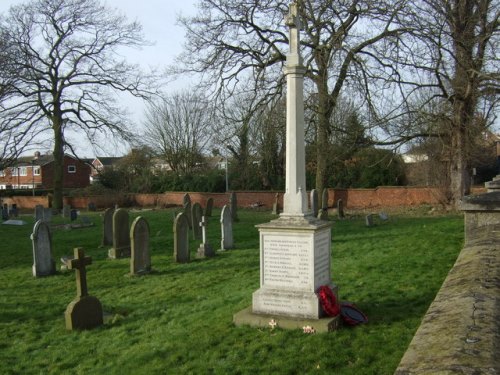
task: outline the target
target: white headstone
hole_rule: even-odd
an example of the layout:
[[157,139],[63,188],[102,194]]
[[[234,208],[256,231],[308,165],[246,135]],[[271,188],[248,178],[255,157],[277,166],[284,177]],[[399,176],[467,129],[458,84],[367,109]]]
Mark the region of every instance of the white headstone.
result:
[[220,221],[221,225],[221,250],[225,250],[232,249],[234,245],[233,242],[233,236],[232,223],[231,210],[226,204],[222,209]]

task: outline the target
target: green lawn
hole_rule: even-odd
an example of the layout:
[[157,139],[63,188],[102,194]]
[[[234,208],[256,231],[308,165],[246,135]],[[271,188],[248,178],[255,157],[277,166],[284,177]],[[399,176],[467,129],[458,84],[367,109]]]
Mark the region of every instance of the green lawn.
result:
[[[101,218],[97,215],[88,214],[97,225],[91,228],[67,231],[61,229],[53,230],[54,257],[59,268],[59,257],[72,253],[73,247],[82,247],[94,260],[87,270],[89,293],[99,298],[110,319],[105,326],[91,331],[71,332],[65,330],[64,311],[76,294],[75,275],[70,271],[43,278],[34,278],[31,273],[32,257],[30,235],[34,218],[22,217],[30,223],[21,227],[0,225],[0,374],[306,374],[393,374],[420,321],[461,249],[463,241],[463,217],[458,215],[440,216],[395,216],[370,228],[365,226],[363,216],[333,222],[332,279],[339,286],[340,300],[355,302],[369,318],[369,324],[353,328],[344,327],[333,333],[308,335],[299,330],[291,331],[233,327],[232,315],[251,304],[251,295],[259,286],[259,235],[254,225],[272,220],[271,214],[246,210],[239,211],[240,222],[234,224],[235,249],[205,260],[193,260],[188,264],[172,263],[173,244],[172,231],[174,210],[155,211],[131,212],[131,220],[140,214],[150,222],[153,273],[142,277],[129,277],[129,259],[107,260],[107,249],[101,249]],[[217,249],[220,241],[219,210],[215,210],[209,226],[210,241]],[[191,241],[192,259],[199,244]]]

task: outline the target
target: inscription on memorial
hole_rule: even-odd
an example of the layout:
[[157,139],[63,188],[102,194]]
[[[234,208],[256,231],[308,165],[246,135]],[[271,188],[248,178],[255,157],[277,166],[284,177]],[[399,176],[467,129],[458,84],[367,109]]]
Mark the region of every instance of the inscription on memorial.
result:
[[326,231],[319,234],[315,237],[315,250],[314,271],[315,289],[322,285],[326,285],[330,284],[331,279],[330,270],[330,231]]
[[312,266],[313,266],[311,238],[300,236],[286,236],[265,234],[263,237],[263,284],[267,286],[288,287],[303,289],[312,287]]

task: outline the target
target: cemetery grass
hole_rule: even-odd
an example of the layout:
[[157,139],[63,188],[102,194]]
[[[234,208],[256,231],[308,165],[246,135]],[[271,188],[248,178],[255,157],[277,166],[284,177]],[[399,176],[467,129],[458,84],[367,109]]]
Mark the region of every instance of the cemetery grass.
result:
[[[340,300],[354,302],[369,318],[368,324],[354,328],[342,327],[339,331],[323,334],[305,334],[300,330],[240,327],[233,326],[231,315],[251,305],[251,295],[259,286],[259,236],[255,225],[274,219],[270,214],[248,210],[239,211],[240,221],[234,224],[235,249],[224,252],[211,259],[197,260],[195,256],[198,241],[190,241],[192,262],[176,265],[172,260],[173,245],[172,230],[174,210],[131,212],[131,218],[141,215],[150,222],[153,273],[139,277],[129,277],[129,259],[107,260],[107,248],[100,248],[102,225],[98,214],[88,213],[97,226],[75,230],[52,229],[53,251],[58,269],[60,256],[71,254],[73,247],[83,247],[93,260],[87,271],[89,294],[99,298],[106,313],[106,324],[92,331],[70,332],[64,328],[64,310],[76,293],[74,271],[58,272],[55,276],[36,278],[31,275],[32,255],[30,236],[34,219],[28,216],[22,218],[30,223],[25,226],[0,226],[0,374],[360,374],[393,374],[421,320],[462,247],[463,239],[463,219],[461,215],[393,217],[368,229],[362,216],[332,222],[332,280],[339,285]],[[220,242],[218,218],[221,210],[215,210],[208,227],[210,243],[217,249]],[[58,217],[55,223],[64,221]]]

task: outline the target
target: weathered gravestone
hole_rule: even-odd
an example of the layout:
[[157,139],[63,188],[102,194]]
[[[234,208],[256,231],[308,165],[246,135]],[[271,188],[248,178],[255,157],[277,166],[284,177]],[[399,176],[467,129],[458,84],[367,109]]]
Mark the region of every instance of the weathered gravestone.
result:
[[43,221],[49,223],[52,221],[52,208],[44,208],[43,211]]
[[151,271],[151,259],[149,245],[149,240],[150,232],[148,222],[143,218],[139,216],[133,221],[130,232],[131,248],[131,256],[130,273],[133,275],[143,274]]
[[107,209],[106,209],[103,215],[103,224],[102,241],[101,246],[105,246],[112,245],[113,243],[113,222],[114,208],[109,208]]
[[88,205],[88,211],[95,212],[96,210],[96,204],[93,202],[89,202]]
[[75,209],[71,210],[70,211],[70,219],[71,221],[75,221],[77,219],[78,215],[78,211]]
[[71,213],[71,206],[69,205],[64,205],[63,208],[63,217],[65,218],[69,218]]
[[124,209],[119,208],[114,212],[113,217],[113,247],[108,252],[108,256],[113,259],[126,257],[130,256],[130,246],[129,223],[129,216],[128,212]]
[[234,245],[233,240],[232,220],[230,208],[226,204],[222,209],[220,221],[221,225],[221,250],[225,250],[232,249]]
[[199,224],[200,227],[202,232],[202,242],[199,247],[197,253],[197,257],[200,258],[211,257],[215,255],[215,253],[213,249],[209,243],[208,242],[206,231],[207,225],[208,224],[206,219],[203,215]]
[[185,195],[184,193],[183,200],[183,207],[184,207],[189,203],[191,203],[191,201],[190,197],[188,193],[186,193]]
[[6,209],[2,206],[1,208],[0,206],[2,216],[2,220],[4,220],[4,221],[9,219],[8,210]]
[[192,207],[191,212],[191,217],[192,223],[191,223],[193,234],[193,239],[197,240],[201,240],[202,238],[202,228],[200,227],[200,223],[203,215],[201,206],[199,203],[195,202]]
[[372,214],[369,214],[365,216],[365,223],[367,227],[372,227],[374,225],[373,216]]
[[44,209],[43,205],[36,205],[35,208],[35,221],[42,220],[43,220],[44,216]]
[[279,199],[279,193],[276,193],[275,196],[275,200],[273,204],[273,207],[272,214],[276,215],[280,214]]
[[[184,215],[185,214],[188,220],[189,229],[190,228],[192,228],[192,205],[190,200],[186,200],[183,204]],[[188,198],[190,197],[188,196],[190,195],[186,194]]]
[[324,188],[322,194],[322,207],[318,215],[318,218],[321,220],[328,220],[328,189]]
[[9,217],[18,217],[18,211],[17,204],[12,204],[10,208],[9,209]]
[[230,196],[230,201],[229,201],[232,219],[234,223],[235,222],[239,221],[239,219],[237,213],[237,197],[235,192],[232,192]]
[[317,218],[319,209],[318,204],[318,194],[316,189],[312,189],[310,193],[311,208],[312,216]]
[[184,263],[189,262],[190,258],[189,245],[189,226],[188,219],[184,212],[180,212],[176,217],[174,221],[173,229],[174,233],[174,251],[173,253],[174,261],[178,263]]
[[340,199],[337,202],[337,214],[339,219],[341,219],[345,218],[345,214],[344,210],[343,201],[344,200]]
[[204,212],[204,216],[206,217],[210,217],[212,216],[213,204],[213,197],[212,199],[211,197],[207,199],[206,206]]
[[33,248],[33,256],[34,262],[32,268],[33,276],[37,277],[55,274],[56,271],[55,266],[55,262],[52,256],[52,244],[50,230],[49,226],[43,221],[40,220],[35,223],[31,237]]
[[76,274],[77,296],[67,307],[65,314],[66,329],[71,330],[91,329],[103,324],[103,315],[102,306],[99,300],[95,297],[88,295],[86,275],[86,266],[92,263],[91,257],[86,257],[82,248],[74,248],[74,259],[67,259],[67,269],[76,269]]

